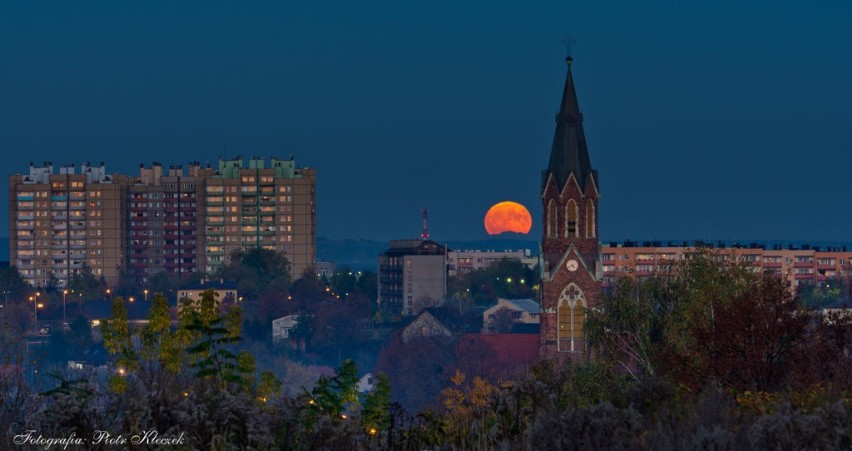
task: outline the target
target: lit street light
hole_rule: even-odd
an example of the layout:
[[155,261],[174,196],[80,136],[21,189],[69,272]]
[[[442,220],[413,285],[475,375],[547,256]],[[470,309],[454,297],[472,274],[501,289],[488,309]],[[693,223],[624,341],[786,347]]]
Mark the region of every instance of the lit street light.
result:
[[44,304],[40,304],[38,301],[41,292],[36,292],[34,297],[33,295],[28,298],[34,303],[34,323],[35,333],[39,333],[38,322],[37,312],[38,308],[42,308]]
[[66,300],[68,292],[67,288],[63,291],[63,324],[62,322],[63,329],[67,328],[68,325],[66,315]]
[[147,301],[147,299],[149,291],[147,288],[143,290],[144,296],[144,301],[148,302]]

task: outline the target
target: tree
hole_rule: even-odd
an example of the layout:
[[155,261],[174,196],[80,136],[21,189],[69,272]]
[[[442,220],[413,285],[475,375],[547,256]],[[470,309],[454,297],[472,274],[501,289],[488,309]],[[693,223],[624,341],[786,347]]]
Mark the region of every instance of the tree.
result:
[[381,351],[376,366],[376,371],[387,374],[395,388],[394,399],[411,412],[418,412],[434,402],[442,389],[447,385],[447,381],[456,365],[456,342],[440,337],[415,338],[406,343],[402,341],[401,334],[396,334]]
[[307,268],[303,273],[299,279],[294,282],[292,289],[292,295],[294,300],[305,307],[310,307],[315,303],[323,299],[324,295],[324,291],[321,282],[312,268]]
[[[795,301],[784,281],[776,277],[766,276],[752,283],[746,291],[728,300],[719,298],[713,302],[714,317],[709,322],[697,324],[692,333],[696,342],[701,344],[695,348],[693,355],[707,371],[707,376],[712,376],[724,386],[740,391],[770,391],[782,388],[789,379],[794,361],[794,354],[806,338],[806,330],[809,319],[806,313]],[[703,382],[700,377],[694,384]]]
[[643,374],[652,375],[664,372],[674,379],[695,389],[696,375],[704,375],[705,356],[695,353],[703,349],[694,332],[700,328],[714,327],[713,322],[719,305],[743,294],[757,279],[755,273],[746,265],[726,260],[727,255],[708,249],[699,248],[688,254],[686,259],[660,271],[648,280],[628,279],[619,280],[613,293],[603,298],[595,308],[589,310],[585,327],[589,348],[600,357],[630,373],[638,381]]
[[0,267],[0,290],[2,290],[0,301],[4,304],[21,302],[25,300],[30,287],[28,283],[24,280],[15,266],[8,266],[4,267]]
[[382,431],[386,431],[390,428],[391,384],[390,379],[384,374],[378,374],[376,377],[377,382],[374,389],[366,394],[362,403],[362,412],[361,416],[364,429],[369,435],[373,436]]
[[240,332],[242,318],[240,308],[232,305],[224,316],[219,315],[215,308],[216,302],[212,289],[202,292],[199,308],[193,308],[188,305],[184,307],[184,314],[190,316],[185,328],[194,338],[193,342],[186,350],[191,359],[190,366],[196,370],[194,377],[213,380],[215,386],[223,390],[230,388],[244,390],[248,389],[256,367],[253,356],[243,351],[237,352],[232,345],[241,341]]
[[138,368],[138,360],[132,342],[131,333],[128,325],[127,310],[123,298],[117,297],[113,300],[111,318],[103,324],[102,331],[104,346],[112,358],[115,366],[115,373],[110,376],[110,387],[117,393],[123,393],[127,388],[127,382],[125,377],[134,370]]
[[320,409],[324,413],[335,418],[339,417],[348,411],[357,407],[359,402],[357,368],[355,364],[352,360],[346,360],[336,371],[334,376],[329,378],[322,376],[312,391],[312,399],[314,403],[310,405]]
[[[232,254],[229,263],[219,269],[216,277],[237,283],[239,292],[247,299],[258,299],[272,284],[278,292],[282,287],[289,287],[290,283],[289,272],[289,263],[285,254],[261,248],[254,248],[247,251],[238,251]],[[277,294],[286,296],[286,292]]]
[[[329,360],[334,359],[338,362],[342,361],[343,352],[345,348],[352,348],[362,341],[361,331],[358,321],[359,316],[356,310],[343,301],[337,301],[320,304],[316,307],[314,315],[303,315],[300,319],[304,317],[306,322],[310,321],[309,331],[310,335],[309,346],[314,349],[325,350]],[[302,329],[296,332],[294,338],[301,336],[306,331]]]
[[93,344],[91,325],[89,321],[82,315],[78,315],[72,321],[69,326],[69,330],[67,334],[68,342],[70,347],[78,351],[84,351],[89,349]]
[[459,299],[465,299],[470,298],[480,305],[493,303],[497,298],[504,298],[515,299],[536,297],[533,288],[538,282],[538,272],[530,269],[518,260],[514,259],[502,259],[486,268],[475,270],[465,275],[456,276],[449,283],[449,290],[452,297]]
[[100,298],[103,291],[104,286],[101,281],[97,278],[91,270],[91,268],[84,264],[82,269],[71,276],[67,287],[80,298],[84,300]]

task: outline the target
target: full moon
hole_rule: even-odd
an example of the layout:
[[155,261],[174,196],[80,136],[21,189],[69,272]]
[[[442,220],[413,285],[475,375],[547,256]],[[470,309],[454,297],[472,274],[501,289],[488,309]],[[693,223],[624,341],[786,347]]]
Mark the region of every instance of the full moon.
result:
[[510,201],[504,201],[493,205],[488,211],[484,219],[484,223],[486,230],[489,235],[496,235],[507,232],[512,232],[526,234],[530,231],[532,223],[532,219],[528,210],[522,205],[518,203]]

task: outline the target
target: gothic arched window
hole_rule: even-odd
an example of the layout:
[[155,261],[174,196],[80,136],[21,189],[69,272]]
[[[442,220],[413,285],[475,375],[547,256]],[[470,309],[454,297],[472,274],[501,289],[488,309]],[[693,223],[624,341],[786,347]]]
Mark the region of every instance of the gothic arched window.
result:
[[576,202],[572,199],[570,199],[566,207],[566,228],[565,237],[579,237],[577,221],[578,213],[578,208]]
[[583,342],[586,300],[581,289],[575,283],[570,283],[563,291],[560,296],[558,303],[558,318],[557,322],[558,326],[558,352],[577,352],[583,350]]
[[586,225],[586,238],[595,238],[595,208],[593,203],[591,199],[590,199],[587,204],[585,221]]
[[557,210],[554,201],[551,199],[548,204],[547,223],[547,236],[552,238],[557,236]]

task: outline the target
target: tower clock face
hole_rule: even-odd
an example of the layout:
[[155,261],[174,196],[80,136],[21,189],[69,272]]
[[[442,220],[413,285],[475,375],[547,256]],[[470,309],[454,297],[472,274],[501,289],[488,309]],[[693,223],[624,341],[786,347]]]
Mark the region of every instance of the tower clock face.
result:
[[566,262],[566,267],[569,271],[573,272],[577,270],[579,266],[577,260],[573,259],[571,259]]

